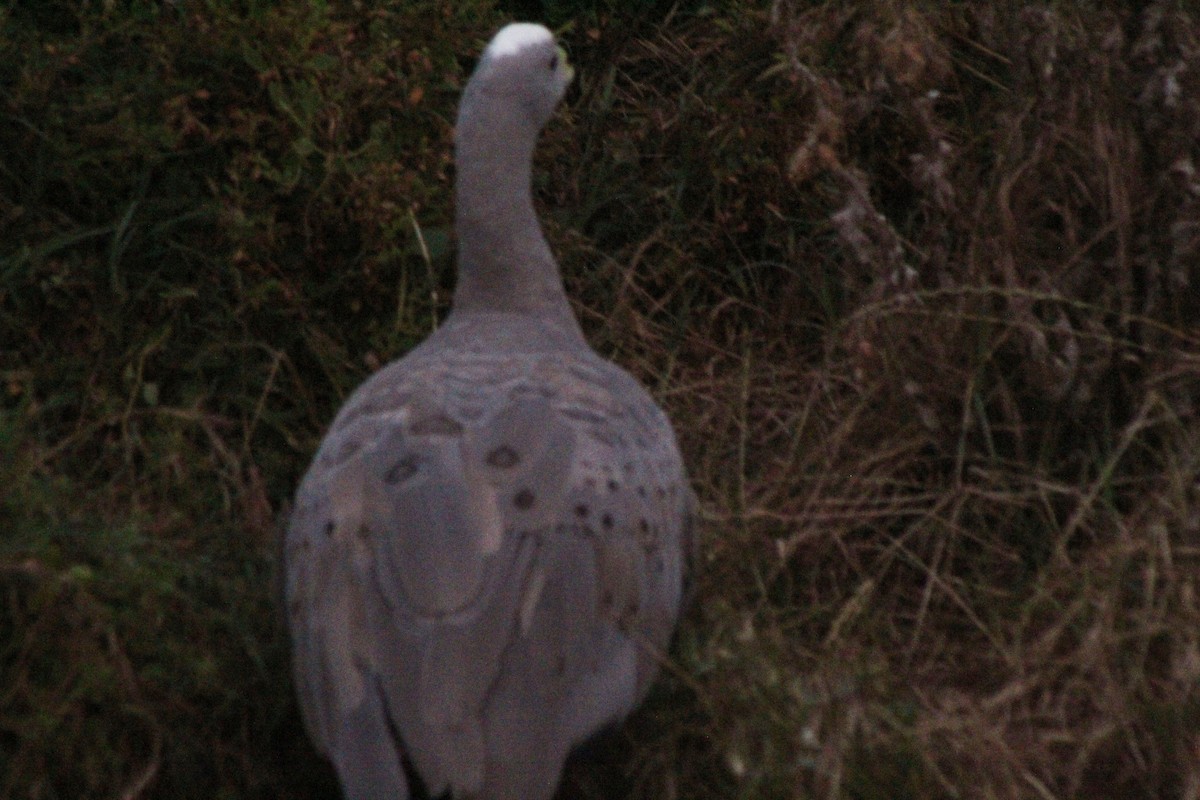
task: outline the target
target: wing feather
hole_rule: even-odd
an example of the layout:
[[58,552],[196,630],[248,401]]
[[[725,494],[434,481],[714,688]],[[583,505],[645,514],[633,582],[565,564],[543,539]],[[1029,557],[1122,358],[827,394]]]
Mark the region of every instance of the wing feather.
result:
[[296,672],[307,724],[319,746],[336,761],[346,786],[393,775],[401,768],[398,752],[366,744],[385,722],[433,795],[448,791],[489,800],[549,800],[567,752],[599,728],[628,714],[644,694],[678,615],[681,595],[683,522],[690,508],[675,440],[661,412],[626,374],[604,363],[507,360],[486,370],[475,360],[470,368],[488,379],[449,385],[439,376],[410,371],[403,382],[362,395],[367,412],[348,404],[301,487],[287,542],[289,603],[296,640]]

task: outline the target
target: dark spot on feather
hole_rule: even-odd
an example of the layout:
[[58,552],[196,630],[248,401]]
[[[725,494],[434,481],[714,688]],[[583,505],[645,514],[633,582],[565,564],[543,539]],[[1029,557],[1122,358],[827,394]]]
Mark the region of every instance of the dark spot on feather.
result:
[[535,500],[535,495],[529,488],[523,488],[514,495],[513,502],[516,508],[523,510],[527,510],[534,506]]
[[355,440],[345,440],[338,448],[333,458],[332,464],[340,464],[347,460],[361,449],[361,443]]
[[620,489],[620,485],[617,481],[610,479],[607,483],[607,487],[610,492],[616,492]]
[[615,598],[612,589],[607,589],[602,592],[601,602],[605,609],[610,609],[613,607]]
[[604,514],[601,520],[602,527],[606,530],[611,530],[613,526],[613,517],[609,514]]
[[514,467],[519,464],[520,458],[517,452],[512,448],[506,445],[502,445],[495,448],[488,453],[485,460],[487,464],[493,467],[503,469],[508,469]]
[[636,490],[639,497],[646,497],[647,493],[646,487],[643,485],[639,485]]
[[417,458],[411,454],[402,458],[388,469],[384,476],[384,481],[390,485],[395,485],[409,480],[417,473],[419,468]]
[[331,519],[325,523],[324,528],[324,534],[328,537],[332,537],[335,531],[335,524]]
[[588,435],[599,443],[608,447],[618,447],[620,444],[620,437],[614,435],[612,432],[598,426],[594,426],[587,429]]
[[574,509],[576,516],[582,518],[586,518],[589,513],[589,507],[585,504],[577,504]]
[[644,518],[639,518],[639,529],[643,534],[648,533],[650,527],[648,521]]
[[410,432],[416,435],[458,435],[462,433],[462,425],[450,417],[444,414],[433,414],[414,421],[410,427]]

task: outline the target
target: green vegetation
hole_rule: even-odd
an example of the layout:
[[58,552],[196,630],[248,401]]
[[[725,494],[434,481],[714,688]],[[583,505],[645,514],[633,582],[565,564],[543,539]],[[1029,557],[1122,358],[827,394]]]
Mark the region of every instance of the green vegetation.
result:
[[0,9],[0,669],[0,798],[333,798],[337,791],[299,726],[275,595],[275,535],[298,477],[341,398],[368,373],[421,339],[445,310],[454,278],[450,244],[451,126],[459,89],[484,40],[510,13],[542,11],[563,30],[581,81],[543,138],[536,181],[547,230],[591,340],[646,381],[675,419],[707,518],[693,605],[648,708],[574,771],[566,795],[588,798],[1196,798],[1200,786],[1200,117],[1200,20],[1180,3],[1007,4],[736,2],[626,5],[611,3],[130,1],[101,3],[13,2]]

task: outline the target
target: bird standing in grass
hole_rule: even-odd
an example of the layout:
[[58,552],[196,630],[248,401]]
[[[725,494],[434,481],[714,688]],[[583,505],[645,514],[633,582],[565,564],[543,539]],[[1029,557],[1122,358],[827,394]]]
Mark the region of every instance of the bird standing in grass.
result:
[[405,357],[386,366],[355,391],[337,415],[299,488],[285,546],[286,596],[300,703],[310,735],[335,766],[345,795],[352,800],[408,798],[417,780],[431,796],[493,800],[549,800],[571,748],[633,711],[648,689],[678,618],[694,503],[672,428],[663,412],[631,375],[595,354],[584,339],[531,203],[531,161],[536,140],[574,76],[563,51],[542,25],[511,24],[493,37],[465,89],[456,126],[456,226],[459,276],[451,313],[439,329]]

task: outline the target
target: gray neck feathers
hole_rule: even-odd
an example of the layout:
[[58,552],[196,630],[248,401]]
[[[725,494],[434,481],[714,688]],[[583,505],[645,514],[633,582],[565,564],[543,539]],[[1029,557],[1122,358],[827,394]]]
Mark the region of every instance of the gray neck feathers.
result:
[[579,331],[578,324],[567,301],[558,267],[545,239],[533,207],[531,191],[532,154],[540,129],[527,110],[509,96],[476,90],[469,84],[462,101],[456,128],[456,233],[458,241],[458,280],[452,309],[457,312],[496,311],[532,314]]

